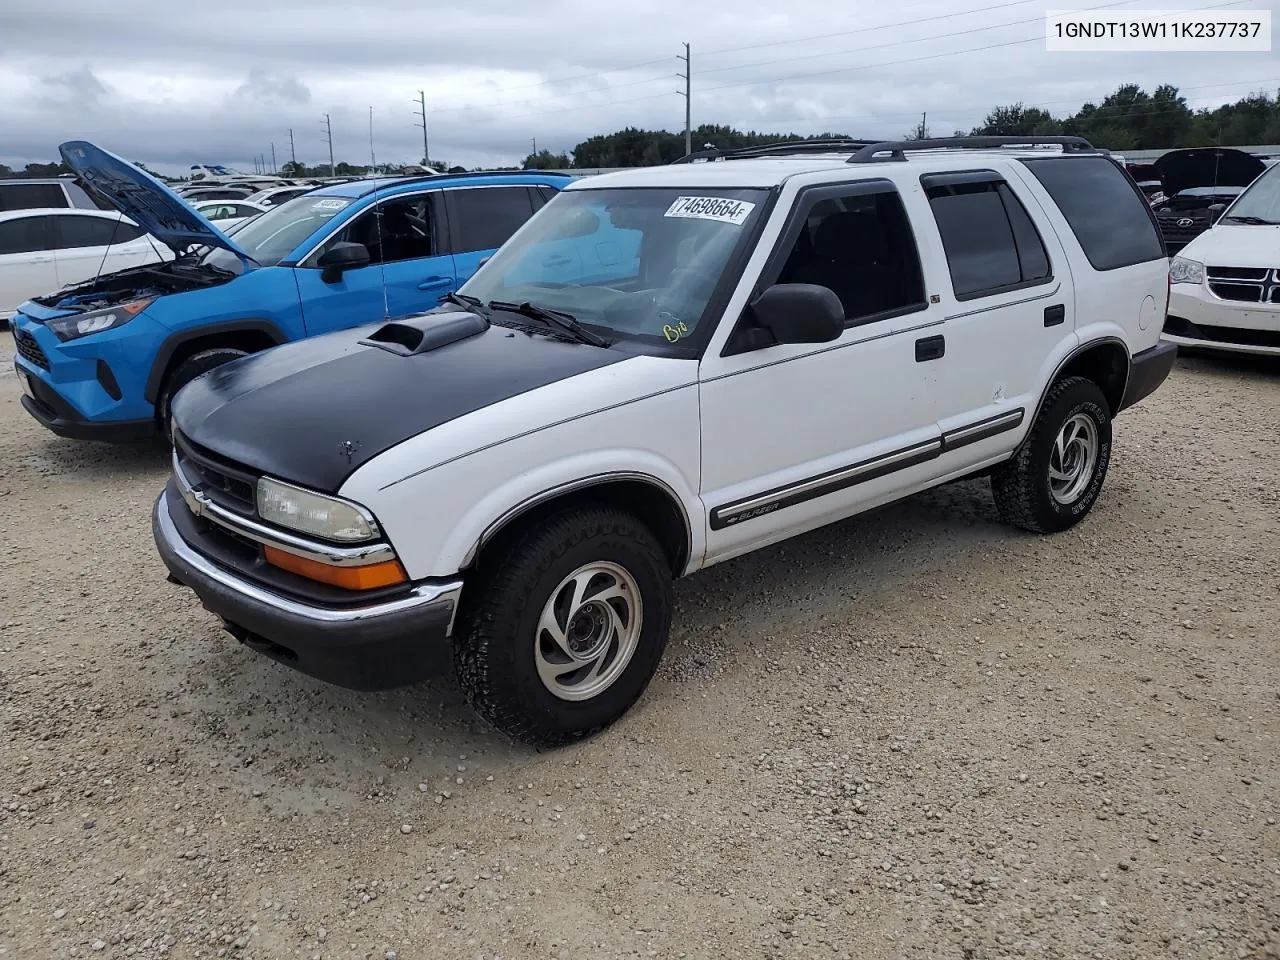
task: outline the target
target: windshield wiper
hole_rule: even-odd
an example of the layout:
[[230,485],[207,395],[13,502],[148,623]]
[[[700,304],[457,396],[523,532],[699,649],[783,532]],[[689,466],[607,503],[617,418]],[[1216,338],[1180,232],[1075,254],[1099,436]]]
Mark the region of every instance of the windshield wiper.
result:
[[449,302],[463,307],[469,311],[477,314],[481,316],[485,316],[482,302],[479,298],[454,292],[450,292],[445,294],[440,298],[441,302]]
[[1248,225],[1280,225],[1280,222],[1269,220],[1255,216],[1249,216],[1233,215],[1222,218],[1219,222],[1224,223],[1238,223]]
[[581,342],[600,347],[609,347],[612,342],[587,329],[570,314],[562,311],[554,311],[527,301],[520,303],[493,300],[489,302],[488,308],[507,311],[540,320],[573,336]]

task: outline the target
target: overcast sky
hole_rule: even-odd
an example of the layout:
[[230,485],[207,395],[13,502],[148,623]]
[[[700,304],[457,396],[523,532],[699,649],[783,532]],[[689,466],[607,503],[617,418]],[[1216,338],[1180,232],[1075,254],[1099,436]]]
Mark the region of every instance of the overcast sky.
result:
[[[289,160],[291,127],[299,161],[328,161],[322,116],[331,116],[335,160],[368,163],[370,106],[377,162],[416,162],[422,155],[422,132],[415,124],[417,90],[425,90],[431,158],[468,166],[515,163],[536,146],[567,151],[587,136],[633,126],[683,131],[682,41],[692,44],[693,123],[725,123],[743,129],[808,133],[831,129],[861,137],[901,137],[927,111],[930,131],[939,136],[977,125],[993,105],[1021,100],[1063,115],[1127,82],[1176,84],[1194,106],[1211,106],[1280,85],[1280,53],[1046,53],[1043,18],[1046,9],[1190,9],[1185,0],[1055,3],[996,0],[906,0],[900,3],[835,4],[828,0],[650,0],[616,6],[596,0],[489,0],[464,6],[407,0],[293,0],[190,2],[139,0],[4,0],[0,4],[0,162],[52,161],[62,140],[84,138],[166,173],[181,173],[193,162],[224,163],[250,172],[258,154]],[[1245,0],[1222,8],[1236,11],[1275,8],[1280,0]],[[1221,0],[1206,0],[1199,8],[1223,7]]]

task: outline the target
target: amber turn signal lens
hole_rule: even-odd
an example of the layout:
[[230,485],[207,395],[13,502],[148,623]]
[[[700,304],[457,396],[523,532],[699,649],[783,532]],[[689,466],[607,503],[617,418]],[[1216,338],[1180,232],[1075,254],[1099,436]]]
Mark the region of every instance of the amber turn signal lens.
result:
[[407,573],[397,559],[361,566],[339,567],[306,558],[269,546],[264,546],[264,555],[267,563],[300,576],[348,590],[367,590],[390,586],[408,581]]

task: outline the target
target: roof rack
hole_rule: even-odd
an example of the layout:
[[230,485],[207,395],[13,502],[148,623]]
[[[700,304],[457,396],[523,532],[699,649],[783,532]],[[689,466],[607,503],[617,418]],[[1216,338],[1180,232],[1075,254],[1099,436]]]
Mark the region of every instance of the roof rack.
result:
[[1099,150],[1083,137],[1075,136],[970,136],[912,140],[888,141],[866,145],[852,154],[846,162],[851,163],[865,163],[906,161],[905,151],[916,151],[940,149],[988,149],[1010,147],[1031,147],[1051,145],[1060,145],[1064,153],[1099,154]]
[[773,156],[801,155],[811,153],[847,152],[874,144],[878,141],[847,139],[821,139],[778,142],[725,150],[713,147],[691,153],[672,161],[671,164],[706,162]]
[[[502,170],[474,171],[452,174],[447,173],[396,175],[382,176],[368,179],[379,181],[392,181],[398,184],[429,181],[434,182],[451,179],[531,175],[549,176],[571,178],[572,174],[536,169],[520,170]],[[370,186],[366,193],[370,193],[379,188]]]

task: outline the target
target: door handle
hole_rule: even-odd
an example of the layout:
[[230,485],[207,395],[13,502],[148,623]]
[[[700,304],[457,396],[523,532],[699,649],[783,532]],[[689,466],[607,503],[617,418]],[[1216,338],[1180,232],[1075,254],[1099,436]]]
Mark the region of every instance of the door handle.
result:
[[543,261],[542,265],[550,267],[565,266],[571,262],[570,258],[563,256],[553,256]]
[[53,257],[37,257],[33,258],[28,261],[29,263],[38,264],[48,263],[53,262]]
[[417,285],[417,289],[425,291],[440,288],[452,284],[454,278],[445,276],[433,276],[425,279]]
[[1049,327],[1061,324],[1065,321],[1065,305],[1061,304],[1058,304],[1049,306],[1044,309],[1044,326]]
[[923,362],[943,357],[945,353],[945,340],[943,336],[939,335],[920,339],[915,342],[915,358],[917,362]]

